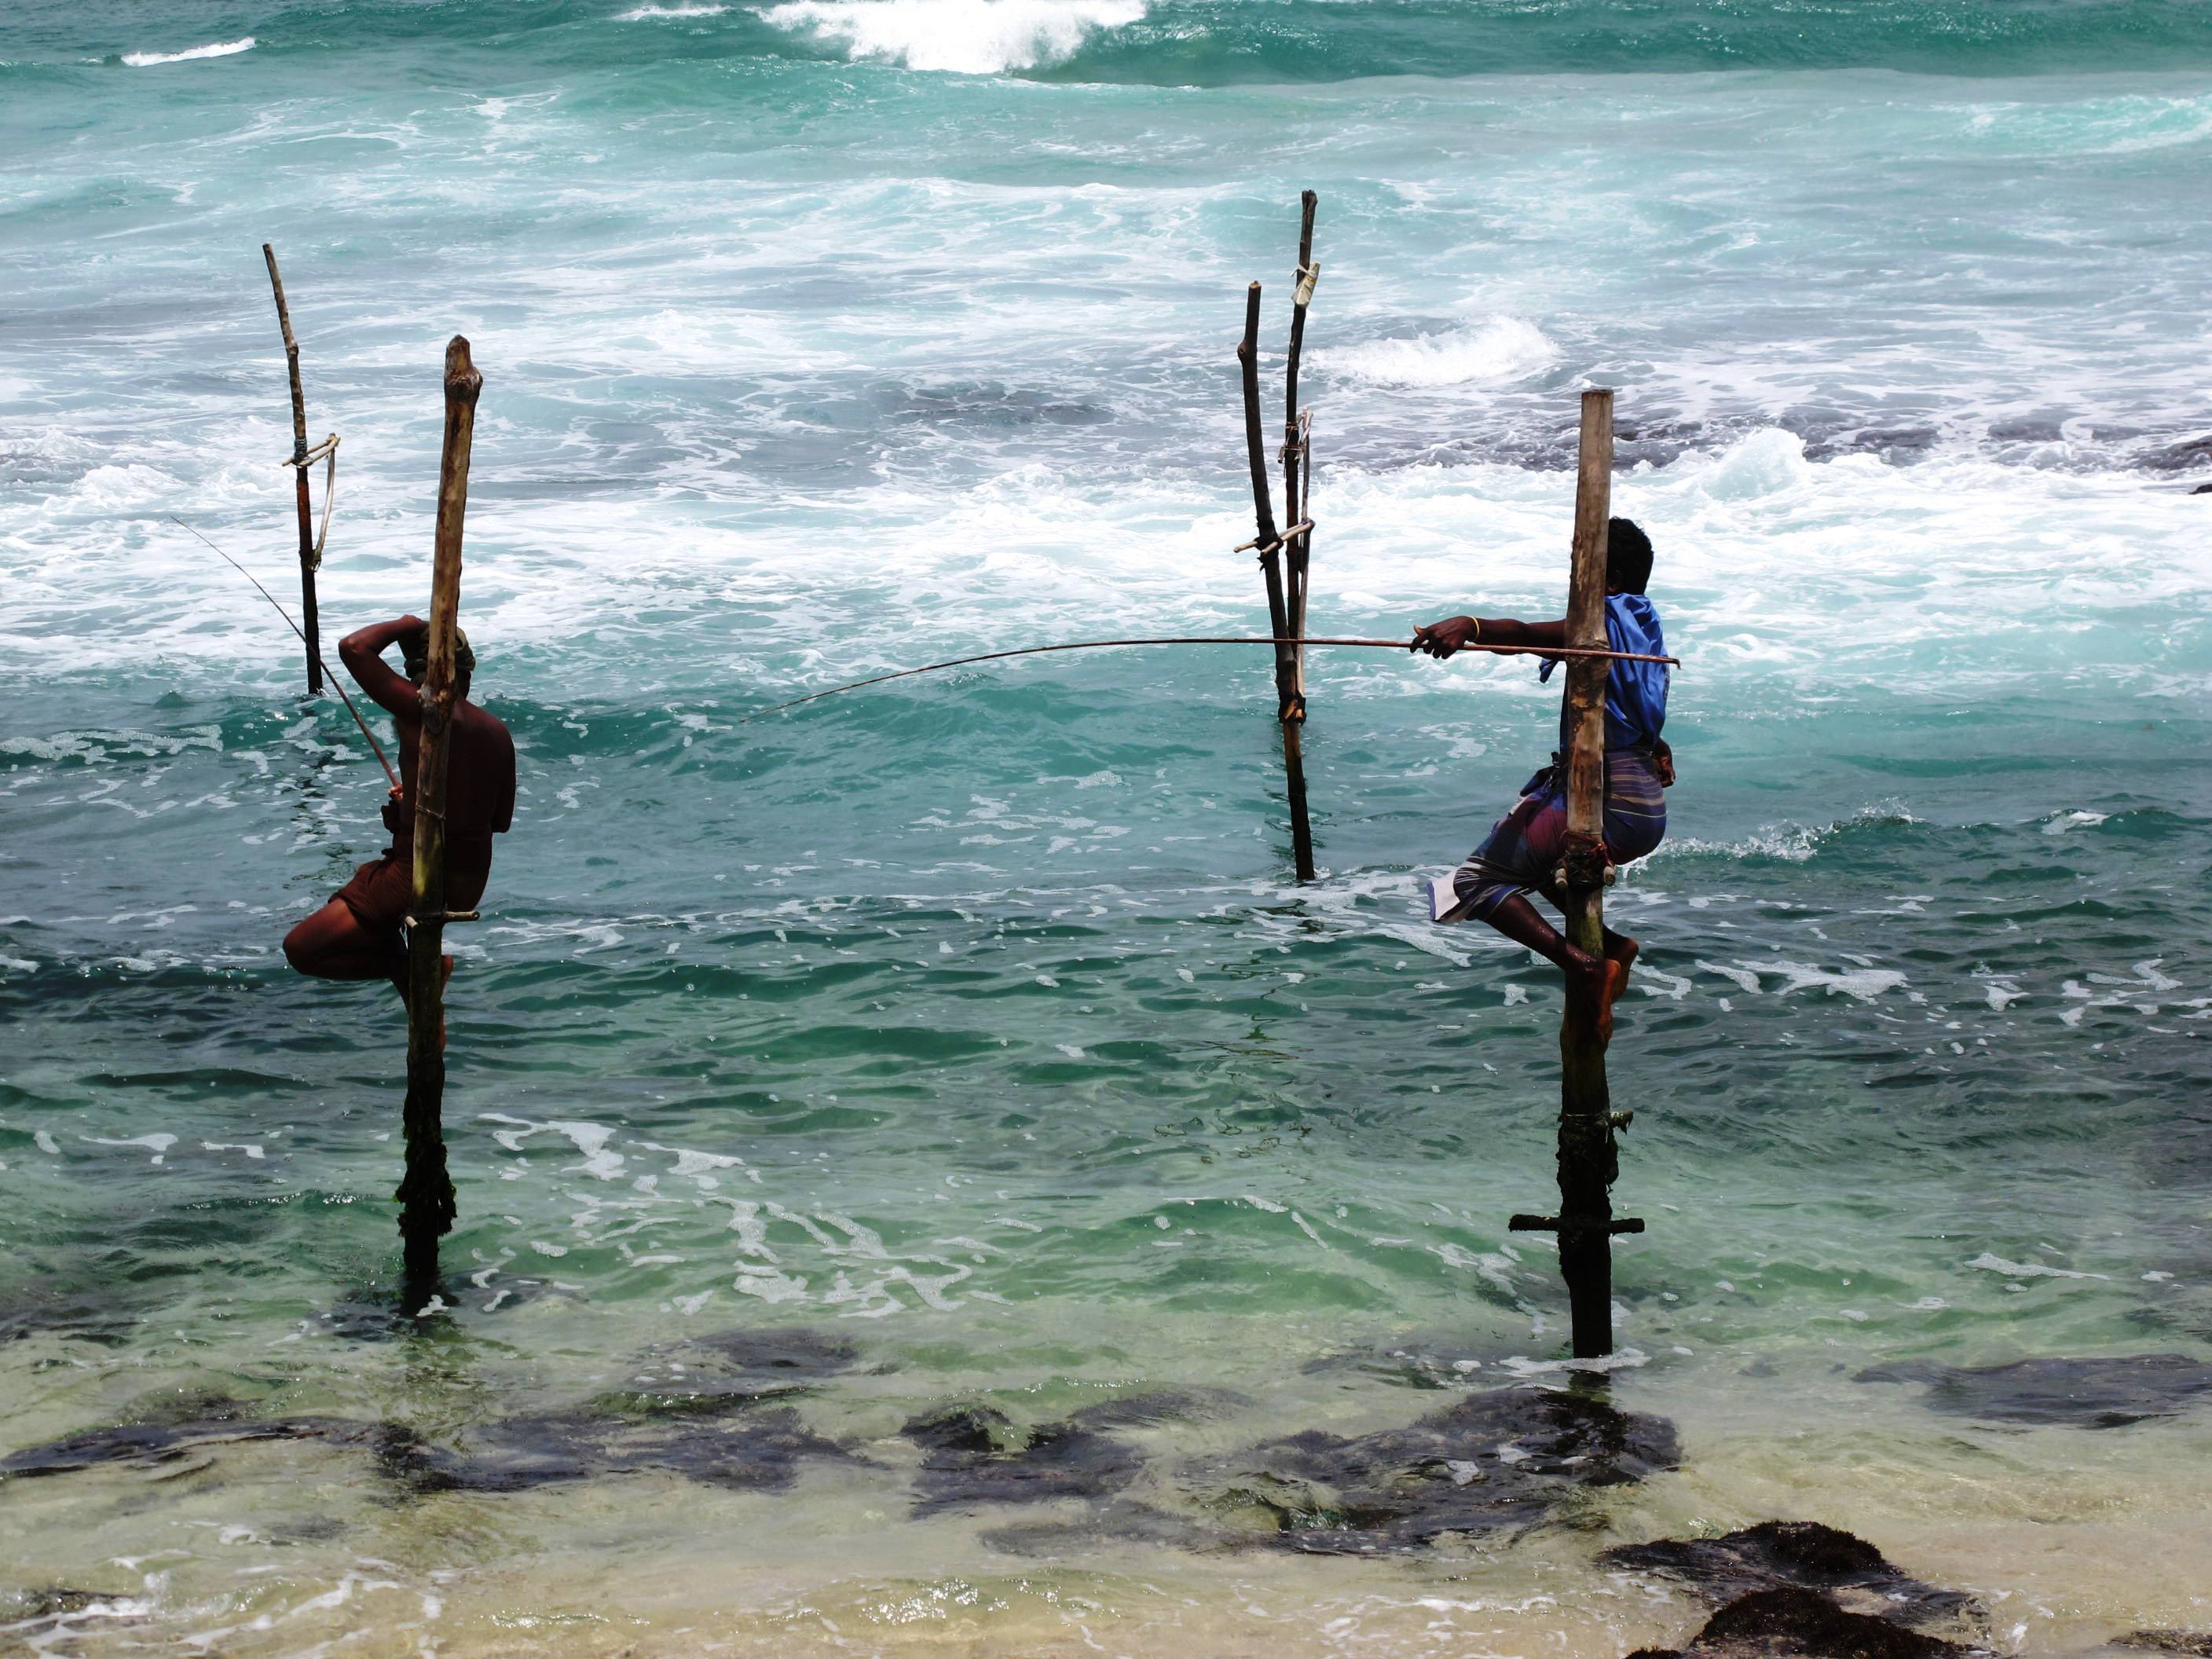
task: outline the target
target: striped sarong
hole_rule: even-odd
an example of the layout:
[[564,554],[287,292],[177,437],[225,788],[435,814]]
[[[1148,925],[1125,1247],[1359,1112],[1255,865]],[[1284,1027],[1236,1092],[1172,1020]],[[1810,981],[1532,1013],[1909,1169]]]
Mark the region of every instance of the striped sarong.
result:
[[[1443,920],[1487,919],[1502,902],[1532,890],[1559,903],[1563,898],[1554,878],[1567,845],[1564,765],[1557,762],[1532,777],[1516,805],[1494,824],[1489,835],[1455,872],[1451,885],[1459,902]],[[1607,751],[1603,841],[1613,863],[1623,866],[1649,854],[1663,839],[1667,814],[1662,788],[1648,752],[1641,748],[1621,748]]]

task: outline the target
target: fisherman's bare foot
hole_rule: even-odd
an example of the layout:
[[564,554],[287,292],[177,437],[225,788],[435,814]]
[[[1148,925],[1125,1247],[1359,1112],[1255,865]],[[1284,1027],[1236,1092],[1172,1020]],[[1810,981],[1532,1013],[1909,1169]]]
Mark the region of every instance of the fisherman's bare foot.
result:
[[[1607,931],[1604,951],[1605,957],[1620,969],[1619,981],[1607,992],[1607,1008],[1625,993],[1632,968],[1640,953],[1640,945],[1636,939]],[[1609,1033],[1609,1013],[1605,1024]]]
[[[1583,959],[1587,965],[1571,969],[1569,993],[1575,1016],[1580,1022],[1595,1018],[1595,1031],[1601,1046],[1609,1045],[1613,1035],[1614,1005],[1626,987],[1629,973],[1627,963],[1610,955]],[[1634,941],[1628,941],[1632,960]]]
[[1613,1031],[1615,1004],[1626,988],[1629,976],[1629,961],[1632,961],[1636,947],[1632,940],[1629,946],[1629,960],[1624,960],[1609,956],[1604,960],[1603,999],[1598,1021],[1598,1036],[1601,1044],[1609,1045]]

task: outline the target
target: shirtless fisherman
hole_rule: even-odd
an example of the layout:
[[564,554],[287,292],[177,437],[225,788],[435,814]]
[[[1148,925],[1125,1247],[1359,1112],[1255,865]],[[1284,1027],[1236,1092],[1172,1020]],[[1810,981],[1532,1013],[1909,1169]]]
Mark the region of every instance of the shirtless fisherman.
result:
[[[398,737],[401,787],[392,787],[381,814],[393,842],[379,859],[360,866],[350,880],[319,909],[297,924],[283,941],[287,959],[302,975],[344,981],[389,980],[406,997],[408,962],[401,924],[413,904],[412,847],[421,711],[419,688],[428,667],[428,623],[411,614],[362,629],[340,641],[342,664],[367,694],[393,717]],[[467,701],[475,658],[465,635],[455,630],[455,696],[450,728],[447,811],[447,908],[456,912],[477,908],[492,863],[492,836],[511,828],[517,774],[512,735],[498,718]],[[395,642],[402,647],[404,678],[382,660],[382,653]],[[444,973],[450,977],[454,959],[443,957]]]
[[[1603,957],[1593,957],[1571,944],[1524,896],[1533,890],[1565,909],[1554,877],[1566,847],[1565,713],[1559,754],[1524,787],[1521,799],[1450,878],[1453,902],[1438,915],[1439,921],[1477,917],[1558,965],[1597,1012],[1600,1040],[1610,1042],[1613,1004],[1625,988],[1639,947],[1635,939],[1606,928]],[[1658,663],[1614,661],[1607,682],[1603,841],[1612,863],[1623,866],[1651,853],[1665,834],[1666,811],[1662,790],[1675,782],[1672,752],[1662,737],[1668,684],[1668,669]],[[1661,619],[1645,592],[1654,557],[1650,539],[1632,520],[1617,517],[1609,520],[1605,612],[1608,645],[1614,651],[1665,655]],[[1459,616],[1417,629],[1410,648],[1444,659],[1471,642],[1565,647],[1567,623]],[[1547,680],[1559,659],[1546,660],[1539,678]]]

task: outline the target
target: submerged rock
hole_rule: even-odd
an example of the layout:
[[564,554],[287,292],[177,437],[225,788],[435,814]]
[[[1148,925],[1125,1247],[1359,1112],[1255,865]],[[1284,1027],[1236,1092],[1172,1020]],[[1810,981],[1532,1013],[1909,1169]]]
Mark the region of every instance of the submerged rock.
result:
[[2139,1629],[2112,1638],[2112,1646],[2173,1655],[2195,1656],[2198,1659],[2212,1659],[2212,1633],[2166,1629]]
[[2079,1358],[2033,1358],[1990,1366],[1960,1368],[1916,1363],[1863,1370],[1854,1380],[1864,1382],[1921,1382],[1929,1385],[1923,1401],[1933,1410],[1998,1422],[2107,1429],[2178,1413],[2197,1397],[2212,1392],[2212,1366],[2178,1353]]
[[1852,1612],[1815,1590],[1788,1585],[1759,1591],[1735,1600],[1715,1614],[1684,1650],[1637,1650],[1627,1659],[1952,1659],[1972,1651],[1960,1644],[1908,1628],[1888,1619]]
[[1679,1449],[1673,1426],[1662,1419],[1622,1410],[1589,1395],[1526,1388],[1471,1395],[1403,1428],[1352,1437],[1311,1430],[1262,1445],[1230,1460],[1206,1481],[1204,1500],[1217,1510],[1255,1510],[1272,1527],[1271,1544],[1314,1553],[1361,1553],[1422,1547],[1448,1534],[1483,1533],[1539,1519],[1582,1489],[1629,1483],[1677,1464]]
[[593,1410],[519,1415],[465,1431],[453,1446],[434,1445],[400,1425],[381,1425],[372,1445],[380,1474],[416,1494],[451,1491],[509,1492],[613,1475],[647,1472],[669,1473],[702,1484],[738,1489],[781,1491],[794,1484],[804,1459],[854,1462],[851,1454],[808,1429],[794,1411],[784,1407],[751,1412],[735,1421],[686,1418],[635,1424]]
[[115,1288],[69,1285],[38,1279],[12,1288],[0,1305],[0,1344],[44,1335],[114,1347],[128,1343],[138,1332],[143,1316],[119,1305]]
[[195,1413],[88,1431],[0,1457],[0,1477],[25,1478],[60,1474],[105,1465],[158,1469],[216,1446],[283,1440],[307,1441],[366,1450],[380,1474],[411,1494],[454,1491],[506,1492],[619,1474],[659,1471],[714,1486],[775,1491],[792,1486],[804,1460],[859,1461],[833,1443],[814,1433],[788,1408],[759,1409],[748,1396],[718,1410],[639,1418],[589,1406],[571,1411],[521,1414],[465,1430],[449,1445],[433,1443],[404,1424],[317,1416],[253,1419],[235,1402],[189,1401]]
[[681,1346],[690,1352],[708,1356],[742,1373],[785,1380],[823,1378],[854,1370],[862,1356],[857,1345],[845,1338],[799,1327],[760,1330],[738,1329],[690,1339]]
[[1964,1613],[1972,1606],[1969,1596],[1922,1583],[1887,1561],[1874,1546],[1851,1534],[1816,1522],[1770,1521],[1709,1540],[1660,1540],[1607,1549],[1598,1558],[1604,1565],[1658,1572],[1686,1582],[1697,1593],[1717,1605],[1746,1595],[1785,1586],[1834,1593],[1847,1608],[1915,1625]]
[[[1716,1613],[1682,1653],[1680,1659],[1947,1659],[1969,1651],[1960,1645],[1879,1618],[1849,1612],[1816,1591],[1793,1586],[1759,1591],[1735,1601]],[[1644,1650],[1642,1659],[1655,1659],[1665,1650]]]
[[217,1445],[282,1440],[316,1440],[349,1443],[358,1441],[368,1425],[338,1419],[301,1418],[253,1419],[227,1411],[211,1414],[106,1426],[18,1450],[0,1460],[0,1477],[31,1478],[70,1473],[100,1466],[120,1465],[150,1469],[180,1462],[197,1451]]
[[1028,1504],[1065,1498],[1098,1498],[1118,1492],[1133,1480],[1142,1465],[1137,1453],[1121,1441],[1072,1420],[1042,1425],[1023,1433],[1001,1413],[988,1408],[957,1408],[910,1420],[902,1432],[924,1451],[914,1513],[917,1518],[946,1510],[989,1504]]

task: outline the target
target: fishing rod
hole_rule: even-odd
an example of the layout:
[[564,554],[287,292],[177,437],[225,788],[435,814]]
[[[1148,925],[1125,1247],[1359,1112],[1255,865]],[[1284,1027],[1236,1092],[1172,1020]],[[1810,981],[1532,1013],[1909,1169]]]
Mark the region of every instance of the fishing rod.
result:
[[[1113,647],[1172,645],[1266,645],[1334,646],[1407,651],[1413,647],[1411,641],[1348,637],[1204,636],[1164,636],[1059,643],[980,653],[896,672],[830,688],[739,717],[738,725],[821,699],[903,678],[977,663],[1045,653]],[[1529,655],[1563,659],[1588,659],[1654,663],[1679,667],[1679,659],[1671,657],[1583,647],[1519,646],[1470,642],[1458,649],[1500,655]]]
[[[307,637],[283,606],[246,568],[191,526],[173,514],[170,520],[185,529],[239,571],[271,605],[305,646]],[[318,651],[315,660],[354,718],[394,789],[401,789],[400,781],[374,734],[333,672],[324,664]]]

